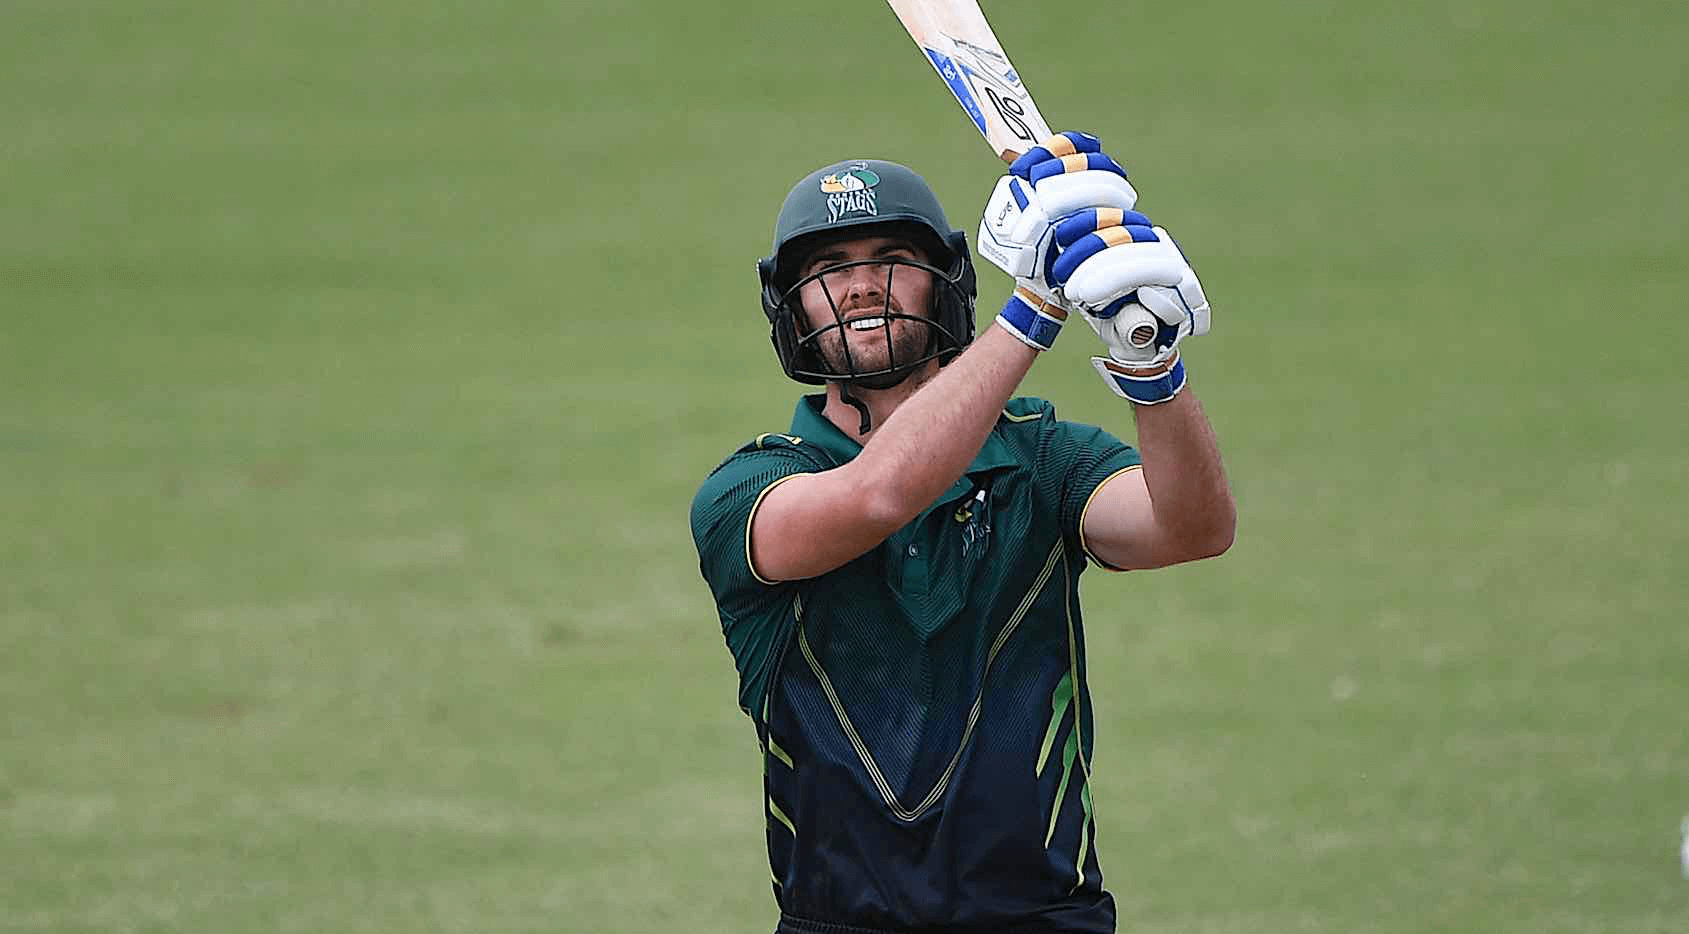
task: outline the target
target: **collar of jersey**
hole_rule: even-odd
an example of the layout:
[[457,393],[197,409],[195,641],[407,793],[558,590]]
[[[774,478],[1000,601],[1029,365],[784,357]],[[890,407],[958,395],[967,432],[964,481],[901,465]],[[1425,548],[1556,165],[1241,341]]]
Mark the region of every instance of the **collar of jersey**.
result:
[[[856,457],[862,451],[862,445],[846,435],[821,413],[827,399],[824,393],[802,396],[796,406],[790,434],[823,450],[837,463],[842,464]],[[1016,464],[1016,460],[995,429],[986,439],[981,449],[967,468],[965,474],[941,500],[946,500],[972,492],[975,486],[970,479]]]

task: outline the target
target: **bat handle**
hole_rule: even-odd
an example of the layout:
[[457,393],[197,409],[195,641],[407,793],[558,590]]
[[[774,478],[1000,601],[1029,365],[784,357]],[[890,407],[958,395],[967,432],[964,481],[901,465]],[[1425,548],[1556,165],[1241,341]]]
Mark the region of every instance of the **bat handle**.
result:
[[1155,315],[1139,305],[1131,304],[1121,311],[1115,321],[1115,331],[1128,345],[1136,349],[1142,350],[1151,347],[1160,332],[1160,321]]

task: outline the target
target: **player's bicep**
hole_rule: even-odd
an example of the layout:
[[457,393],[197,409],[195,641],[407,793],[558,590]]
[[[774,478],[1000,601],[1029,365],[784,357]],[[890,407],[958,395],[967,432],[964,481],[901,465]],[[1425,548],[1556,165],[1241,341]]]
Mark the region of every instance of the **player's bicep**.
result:
[[1081,539],[1086,552],[1102,566],[1119,570],[1156,568],[1169,563],[1156,526],[1153,505],[1141,466],[1132,466],[1119,471],[1097,487],[1086,504],[1080,520]]
[[749,547],[749,524],[756,507],[769,489],[792,477],[814,469],[813,465],[785,449],[742,451],[713,471],[697,493],[691,507],[690,523],[700,562],[700,570],[713,593],[724,618],[758,614],[778,595],[753,570]]
[[764,490],[753,510],[748,523],[747,553],[756,578],[764,583],[806,579],[834,570],[882,543],[898,526],[898,519],[860,479],[860,472],[847,465],[830,470],[786,477]]

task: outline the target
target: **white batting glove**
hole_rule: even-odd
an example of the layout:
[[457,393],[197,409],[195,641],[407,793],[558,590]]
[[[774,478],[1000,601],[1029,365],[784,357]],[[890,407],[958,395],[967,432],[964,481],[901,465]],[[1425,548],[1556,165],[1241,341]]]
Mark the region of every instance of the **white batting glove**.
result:
[[1059,254],[1050,266],[1050,280],[1058,284],[1063,299],[1083,316],[1107,347],[1109,356],[1093,358],[1093,365],[1114,392],[1139,404],[1156,404],[1175,397],[1186,383],[1177,347],[1184,338],[1208,333],[1211,312],[1199,279],[1166,229],[1143,223],[1105,225],[1078,214],[1059,223],[1051,234]]
[[1118,163],[1102,152],[1096,136],[1070,131],[1053,136],[1017,159],[999,181],[985,209],[976,246],[982,256],[1017,279],[1018,298],[1012,298],[998,321],[1024,342],[1041,350],[1050,347],[1067,313],[1049,278],[1049,270],[1057,251],[1052,235],[1052,221],[1084,209],[1111,211],[1112,223],[1121,223],[1136,202],[1136,194]]
[[1120,164],[1100,151],[1100,140],[1088,134],[1070,131],[1055,135],[1017,159],[996,186],[984,210],[976,246],[982,256],[1015,278],[1045,279],[1051,251],[1047,235],[1051,222],[1086,207],[1116,208],[1130,212],[1138,197]]

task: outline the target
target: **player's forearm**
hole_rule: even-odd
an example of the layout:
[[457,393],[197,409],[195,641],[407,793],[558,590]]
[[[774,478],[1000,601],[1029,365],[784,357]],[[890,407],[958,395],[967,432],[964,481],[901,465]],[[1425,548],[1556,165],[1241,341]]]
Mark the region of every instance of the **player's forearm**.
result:
[[1222,464],[1215,434],[1194,393],[1188,388],[1173,399],[1153,406],[1133,406],[1144,476],[1160,538],[1179,549],[1189,549],[1191,558],[1217,555],[1230,547],[1235,533],[1236,508]]
[[872,491],[875,510],[896,528],[915,516],[953,484],[980,450],[1010,397],[1035,360],[1038,353],[994,324],[984,331],[967,349],[906,401],[874,433],[852,466],[861,471],[865,486]]

